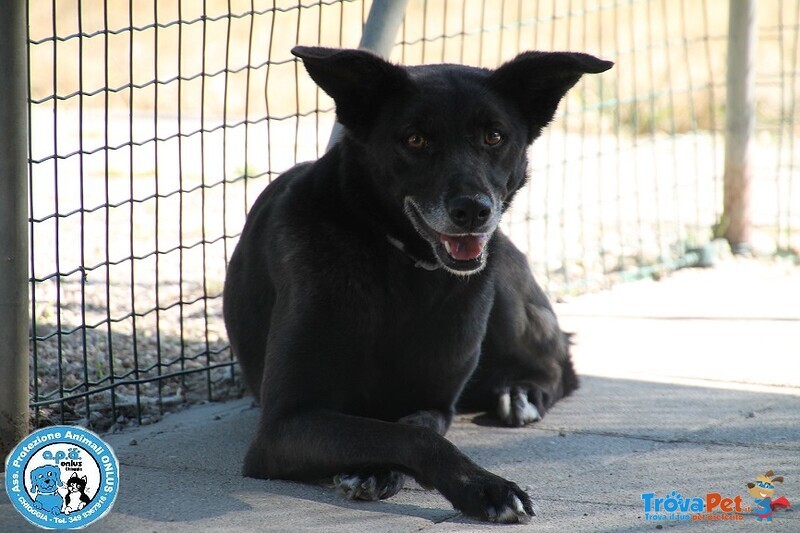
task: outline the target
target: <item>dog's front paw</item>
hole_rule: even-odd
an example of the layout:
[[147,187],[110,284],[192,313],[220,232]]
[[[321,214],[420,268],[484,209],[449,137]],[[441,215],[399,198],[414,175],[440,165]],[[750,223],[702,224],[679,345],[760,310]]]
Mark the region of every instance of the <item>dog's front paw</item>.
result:
[[501,523],[527,523],[535,515],[530,497],[514,483],[493,474],[485,472],[480,480],[470,480],[464,485],[445,495],[458,510],[468,516],[487,521]]
[[343,473],[334,477],[334,484],[337,490],[349,499],[373,501],[392,497],[403,488],[406,476],[400,472],[388,471],[365,473]]
[[499,507],[489,508],[489,521],[500,523],[528,523],[534,514],[531,503],[526,495],[524,500],[515,494],[510,494]]
[[502,422],[509,426],[520,427],[541,420],[548,406],[548,395],[537,387],[528,388],[519,386],[502,388],[498,393],[497,412],[498,416]]

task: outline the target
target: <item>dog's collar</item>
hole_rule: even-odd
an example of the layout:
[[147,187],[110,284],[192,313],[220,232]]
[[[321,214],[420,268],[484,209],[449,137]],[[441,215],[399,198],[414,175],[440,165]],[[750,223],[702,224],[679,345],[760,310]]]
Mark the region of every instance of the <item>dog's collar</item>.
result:
[[386,237],[389,243],[408,257],[413,262],[415,267],[430,271],[434,271],[440,269],[441,265],[437,263],[432,263],[421,260],[417,258],[408,252],[403,242],[387,234]]

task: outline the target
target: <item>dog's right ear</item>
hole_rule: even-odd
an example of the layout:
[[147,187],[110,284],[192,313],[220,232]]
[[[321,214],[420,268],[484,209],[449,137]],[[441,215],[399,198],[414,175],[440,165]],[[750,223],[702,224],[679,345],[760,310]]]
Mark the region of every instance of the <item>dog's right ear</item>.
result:
[[402,67],[395,65],[372,53],[360,50],[338,49],[315,47],[295,46],[291,53],[303,60],[304,65],[310,76],[321,89],[335,100],[337,117],[340,123],[353,132],[357,134],[369,128],[381,104],[390,96],[409,89],[411,85],[410,77]]

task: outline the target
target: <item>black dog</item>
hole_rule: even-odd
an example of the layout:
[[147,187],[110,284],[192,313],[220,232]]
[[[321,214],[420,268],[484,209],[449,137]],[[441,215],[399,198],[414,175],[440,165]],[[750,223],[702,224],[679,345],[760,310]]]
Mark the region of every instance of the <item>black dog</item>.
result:
[[247,384],[262,406],[260,425],[243,464],[246,477],[315,480],[331,476],[348,498],[385,499],[402,489],[405,474],[438,490],[465,515],[498,522],[526,521],[533,512],[528,495],[516,485],[477,466],[444,437],[462,391],[462,406],[496,411],[507,424],[520,425],[539,418],[552,403],[578,386],[567,351],[568,344],[542,291],[533,280],[524,257],[496,228],[501,215],[526,179],[526,149],[550,121],[562,96],[583,74],[605,72],[613,63],[580,53],[524,53],[494,71],[455,65],[399,67],[363,51],[299,47],[293,50],[316,83],[336,101],[337,117],[347,132],[322,159],[294,167],[269,185],[254,205],[230,263],[224,294],[224,315],[229,337]]

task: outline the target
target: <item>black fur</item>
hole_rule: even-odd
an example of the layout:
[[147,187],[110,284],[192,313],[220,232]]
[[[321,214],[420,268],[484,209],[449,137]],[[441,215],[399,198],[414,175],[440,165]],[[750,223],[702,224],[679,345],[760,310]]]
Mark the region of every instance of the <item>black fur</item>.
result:
[[226,326],[247,385],[262,405],[260,424],[243,464],[245,476],[309,481],[334,475],[338,489],[350,498],[375,499],[388,497],[401,490],[404,474],[440,491],[460,512],[486,520],[506,522],[525,521],[533,512],[529,496],[516,485],[480,468],[443,437],[451,422],[457,400],[477,365],[483,343],[485,354],[464,398],[467,405],[493,411],[507,387],[521,400],[523,390],[541,411],[578,385],[568,355],[566,338],[554,322],[543,332],[541,310],[552,311],[518,250],[496,229],[499,218],[526,179],[526,148],[553,116],[560,98],[584,73],[605,71],[612,64],[584,54],[528,52],[494,71],[455,65],[400,67],[362,51],[299,47],[293,49],[317,84],[335,99],[338,118],[347,131],[339,143],[320,160],[296,166],[270,183],[254,205],[230,263],[223,300]]
[[[508,425],[521,426],[529,422],[523,415],[529,401],[540,417],[559,399],[569,394],[578,387],[579,381],[574,371],[569,354],[570,336],[559,328],[556,316],[546,296],[531,274],[526,257],[501,233],[495,237],[502,259],[495,266],[495,297],[478,367],[457,402],[461,410],[487,410],[496,404],[499,418]],[[509,396],[510,403],[506,412],[497,400],[505,394]]]

